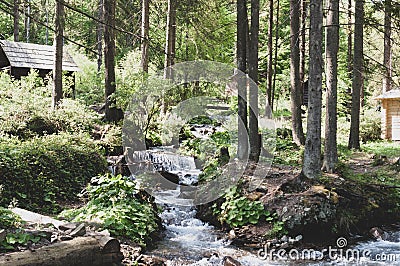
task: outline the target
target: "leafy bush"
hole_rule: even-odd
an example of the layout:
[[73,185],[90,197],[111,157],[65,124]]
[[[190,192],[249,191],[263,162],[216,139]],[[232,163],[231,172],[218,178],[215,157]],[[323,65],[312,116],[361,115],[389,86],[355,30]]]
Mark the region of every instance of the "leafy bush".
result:
[[51,110],[51,87],[48,85],[45,86],[43,81],[34,70],[26,77],[24,77],[20,80],[13,80],[6,72],[0,72],[0,86],[2,89],[0,92],[0,132],[6,133],[24,138],[29,138],[37,135],[52,134],[62,131],[75,132],[89,131],[98,120],[99,116],[94,112],[90,110],[79,101],[65,98],[56,110]]
[[303,148],[299,148],[292,140],[291,138],[285,139],[278,137],[276,140],[276,149],[274,155],[274,163],[278,164],[289,165],[300,165],[302,160],[303,154]]
[[7,204],[15,197],[21,206],[33,210],[38,210],[48,212],[55,212],[59,210],[59,205],[60,201],[71,200],[77,200],[77,195],[87,184],[90,178],[106,171],[106,162],[94,143],[89,140],[87,136],[81,135],[74,136],[65,133],[58,135],[52,135],[41,137],[36,137],[26,141],[22,141],[16,138],[4,137],[0,137],[0,182],[4,188],[0,202],[3,205]]
[[84,55],[72,49],[67,49],[73,56],[75,61],[78,65],[81,70],[75,73],[76,77],[76,98],[82,101],[87,105],[93,105],[105,102],[104,101],[104,71],[97,72],[97,62],[92,61]]
[[365,143],[369,141],[381,140],[381,124],[380,113],[374,110],[370,109],[371,110],[366,110],[364,113],[360,118],[360,140]]
[[127,237],[141,245],[145,246],[152,236],[158,229],[157,214],[150,204],[141,199],[137,195],[136,183],[120,175],[116,176],[106,175],[105,176],[97,177],[92,180],[92,185],[87,186],[86,193],[89,200],[87,204],[82,208],[64,211],[60,215],[71,219],[74,221],[90,221],[99,222],[102,228],[107,229],[114,235]]
[[115,94],[116,102],[117,107],[121,109],[125,111],[129,103],[132,99],[133,93],[141,88],[146,75],[141,70],[140,64],[141,56],[140,52],[138,50],[129,52],[119,63],[119,67],[116,71],[116,81],[118,89],[117,89]]
[[269,211],[264,210],[263,204],[259,201],[252,201],[245,197],[240,195],[237,190],[237,187],[232,187],[224,197],[225,201],[218,210],[217,205],[213,205],[214,214],[218,214],[219,221],[223,224],[225,223],[231,227],[240,227],[247,224],[257,224],[259,220],[263,218],[267,221],[272,221]]
[[22,221],[20,217],[12,212],[12,211],[6,208],[2,207],[0,207],[0,229],[16,228],[19,227],[22,223]]

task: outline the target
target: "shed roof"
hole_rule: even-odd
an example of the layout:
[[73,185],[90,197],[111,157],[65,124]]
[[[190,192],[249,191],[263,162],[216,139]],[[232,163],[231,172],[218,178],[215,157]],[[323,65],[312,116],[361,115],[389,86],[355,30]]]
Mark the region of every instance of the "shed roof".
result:
[[[10,67],[30,68],[39,69],[45,69],[49,70],[53,69],[54,61],[54,46],[33,44],[29,43],[15,42],[3,40],[0,40],[0,46],[3,50],[6,56],[10,63]],[[63,51],[63,62],[62,66],[63,70],[70,71],[79,71],[79,69],[72,57],[64,48]]]
[[375,98],[377,99],[381,99],[379,100],[386,99],[395,99],[399,98],[400,100],[400,89],[395,89],[388,91],[377,97]]

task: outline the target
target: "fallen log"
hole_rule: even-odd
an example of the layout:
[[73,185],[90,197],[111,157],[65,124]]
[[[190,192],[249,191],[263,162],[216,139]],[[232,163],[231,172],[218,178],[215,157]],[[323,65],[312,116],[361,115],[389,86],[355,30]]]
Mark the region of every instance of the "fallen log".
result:
[[105,236],[90,236],[88,237],[78,237],[68,241],[57,243],[34,250],[29,250],[21,252],[16,252],[0,255],[0,265],[9,266],[63,266],[67,265],[72,266],[106,266],[119,265],[124,257],[120,251],[120,245],[119,241],[113,238]]

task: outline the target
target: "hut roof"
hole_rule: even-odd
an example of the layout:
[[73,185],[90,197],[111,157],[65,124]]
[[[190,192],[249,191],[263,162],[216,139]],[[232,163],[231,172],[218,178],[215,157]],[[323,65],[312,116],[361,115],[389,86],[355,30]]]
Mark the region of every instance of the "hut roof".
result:
[[[53,69],[54,61],[54,46],[42,45],[28,43],[5,41],[7,40],[0,40],[0,45],[10,63],[10,67],[24,68],[45,69],[49,70]],[[70,71],[79,71],[78,67],[74,61],[71,55],[64,49],[63,54],[63,61],[62,66],[63,70]]]
[[381,99],[379,100],[386,99],[395,99],[399,98],[400,100],[400,89],[395,89],[388,91],[377,97],[375,98],[377,99]]

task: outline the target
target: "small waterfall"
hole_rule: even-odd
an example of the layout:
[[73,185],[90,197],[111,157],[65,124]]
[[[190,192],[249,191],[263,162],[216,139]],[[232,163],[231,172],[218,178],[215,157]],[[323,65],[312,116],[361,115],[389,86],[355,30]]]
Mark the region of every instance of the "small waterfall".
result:
[[139,171],[162,171],[167,172],[192,171],[197,170],[195,164],[193,157],[185,156],[181,156],[176,154],[172,152],[159,149],[152,149],[154,150],[136,151],[132,152],[129,156],[128,162],[135,170]]
[[[164,209],[160,216],[166,229],[164,239],[157,244],[157,248],[149,253],[149,255],[154,255],[169,259],[166,265],[196,265],[203,266],[222,265],[222,258],[227,255],[237,258],[239,256],[244,266],[266,265],[264,261],[246,251],[240,250],[233,247],[229,247],[229,243],[222,233],[217,230],[212,226],[207,224],[196,218],[196,208],[191,206],[174,205],[170,202],[184,201],[188,199],[179,198],[181,186],[177,185],[176,189],[163,191],[158,194],[162,200],[156,200],[156,203]],[[154,149],[143,151],[136,151],[131,154],[129,163],[139,166],[136,170],[164,171],[177,174],[181,185],[191,185],[198,181],[198,177],[201,171],[195,167],[194,157],[178,155],[174,153],[172,148],[154,148]]]

